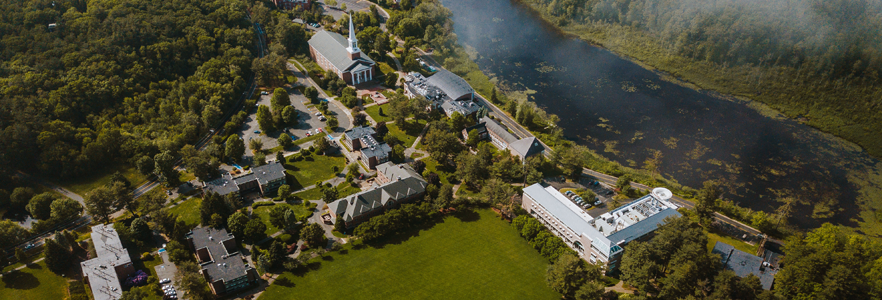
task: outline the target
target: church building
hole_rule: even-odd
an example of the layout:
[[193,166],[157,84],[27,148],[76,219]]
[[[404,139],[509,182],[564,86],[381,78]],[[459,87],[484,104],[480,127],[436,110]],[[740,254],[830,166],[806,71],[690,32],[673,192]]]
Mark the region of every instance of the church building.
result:
[[325,71],[335,73],[343,79],[347,84],[354,85],[366,82],[372,80],[376,72],[376,63],[365,54],[361,53],[357,45],[357,40],[355,34],[354,24],[350,20],[349,25],[349,38],[347,39],[341,35],[333,32],[323,30],[315,34],[308,42],[311,56]]

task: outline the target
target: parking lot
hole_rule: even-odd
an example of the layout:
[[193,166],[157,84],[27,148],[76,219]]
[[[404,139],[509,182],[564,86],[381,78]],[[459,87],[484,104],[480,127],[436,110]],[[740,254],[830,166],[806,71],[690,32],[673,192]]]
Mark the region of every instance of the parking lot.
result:
[[[245,142],[246,150],[244,163],[249,165],[253,154],[251,153],[250,142],[253,139],[259,139],[263,144],[263,149],[268,149],[278,146],[278,137],[284,132],[296,139],[305,138],[307,133],[314,134],[318,128],[323,128],[327,126],[326,121],[322,121],[315,114],[319,112],[317,108],[311,105],[306,97],[296,89],[292,89],[288,91],[293,106],[299,114],[298,119],[298,125],[287,127],[282,130],[267,133],[261,131],[256,118],[256,107],[252,108],[248,117],[243,125],[237,133]],[[332,103],[329,107],[329,112],[338,119],[338,127],[341,128],[349,128],[351,122],[348,116],[342,109]],[[256,105],[265,105],[270,106],[271,92],[267,95],[261,95]],[[303,75],[298,72],[294,73],[299,77]],[[337,129],[341,133],[344,129]]]
[[359,11],[368,12],[371,4],[365,1],[349,0],[337,0],[337,7],[342,7],[342,4],[346,3],[346,12],[343,11],[339,9],[335,9],[323,2],[324,15],[331,15],[335,20],[339,20],[345,13],[349,11]]
[[612,188],[600,183],[596,185],[591,185],[592,182],[597,181],[593,178],[583,177],[579,183],[568,182],[560,180],[557,178],[551,179],[546,177],[546,182],[558,190],[569,188],[576,189],[588,189],[595,193],[602,204],[587,209],[586,212],[592,217],[596,217],[608,212],[611,208],[606,204],[613,199],[611,198],[615,195],[609,193],[612,192]]
[[[161,284],[161,286],[174,285],[175,276],[177,269],[175,265],[169,260],[168,256],[168,252],[162,251],[164,252],[159,253],[163,262],[163,264],[154,267],[157,275],[157,280],[162,280],[167,278],[171,280],[171,282],[167,284]],[[176,287],[174,288],[177,290],[179,289]],[[165,298],[168,299],[168,297]]]

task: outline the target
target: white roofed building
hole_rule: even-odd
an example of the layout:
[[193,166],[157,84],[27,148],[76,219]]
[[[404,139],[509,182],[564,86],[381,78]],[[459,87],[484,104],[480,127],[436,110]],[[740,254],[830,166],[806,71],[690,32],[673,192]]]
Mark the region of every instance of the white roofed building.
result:
[[665,224],[665,219],[670,216],[681,217],[677,206],[667,200],[673,195],[668,189],[656,188],[649,194],[594,218],[556,189],[552,187],[544,187],[538,183],[524,188],[522,207],[554,234],[559,237],[583,259],[591,263],[602,263],[608,272],[617,270],[626,244],[634,240],[648,238],[659,225]]

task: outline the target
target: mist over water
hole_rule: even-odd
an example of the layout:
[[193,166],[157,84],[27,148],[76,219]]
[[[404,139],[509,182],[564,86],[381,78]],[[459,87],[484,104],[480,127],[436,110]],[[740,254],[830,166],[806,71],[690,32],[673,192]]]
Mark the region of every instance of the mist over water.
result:
[[497,79],[503,87],[520,91],[535,91],[529,98],[550,113],[558,115],[566,137],[626,166],[640,169],[655,150],[663,154],[660,171],[666,177],[675,179],[685,185],[697,188],[706,180],[717,180],[727,187],[724,197],[752,209],[773,212],[779,205],[776,199],[795,195],[801,203],[789,221],[800,228],[818,227],[823,221],[855,227],[860,209],[856,203],[856,187],[848,179],[849,172],[863,172],[879,164],[879,160],[872,158],[855,146],[792,120],[766,116],[742,101],[728,100],[665,81],[660,74],[645,69],[608,51],[561,33],[525,8],[507,0],[442,0],[444,6],[452,10],[459,43],[478,52],[476,62],[486,74]]

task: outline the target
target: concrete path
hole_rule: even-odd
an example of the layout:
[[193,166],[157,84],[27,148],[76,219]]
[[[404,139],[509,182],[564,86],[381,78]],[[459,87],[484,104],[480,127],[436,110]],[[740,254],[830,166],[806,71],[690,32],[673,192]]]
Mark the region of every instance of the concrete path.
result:
[[18,267],[13,270],[0,274],[0,278],[1,277],[6,274],[23,269],[29,265],[32,264],[38,263],[44,260],[45,258],[46,257],[42,257],[38,259],[23,265]]

